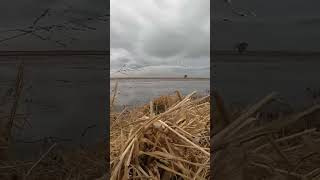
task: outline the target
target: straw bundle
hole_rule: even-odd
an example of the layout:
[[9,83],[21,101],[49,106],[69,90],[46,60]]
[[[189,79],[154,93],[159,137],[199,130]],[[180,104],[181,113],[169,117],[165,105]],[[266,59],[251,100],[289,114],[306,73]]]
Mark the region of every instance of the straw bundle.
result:
[[111,179],[169,179],[173,178],[184,179],[209,179],[210,139],[210,107],[209,96],[195,99],[191,97],[196,93],[194,92],[184,97],[177,91],[177,96],[163,96],[153,101],[148,105],[130,110],[125,109],[121,112],[111,112],[111,131],[110,136],[111,140],[110,144],[111,150],[110,154],[111,158]]

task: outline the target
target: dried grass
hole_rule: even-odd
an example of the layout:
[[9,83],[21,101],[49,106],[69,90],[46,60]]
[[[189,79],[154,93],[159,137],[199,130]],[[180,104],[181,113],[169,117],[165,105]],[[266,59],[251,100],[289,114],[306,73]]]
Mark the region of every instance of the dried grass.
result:
[[209,179],[210,139],[210,106],[209,97],[193,98],[195,92],[184,97],[177,91],[175,96],[162,96],[152,101],[147,105],[129,110],[125,109],[121,112],[112,111],[110,115],[111,117],[110,147],[111,167],[111,180],[125,179]]

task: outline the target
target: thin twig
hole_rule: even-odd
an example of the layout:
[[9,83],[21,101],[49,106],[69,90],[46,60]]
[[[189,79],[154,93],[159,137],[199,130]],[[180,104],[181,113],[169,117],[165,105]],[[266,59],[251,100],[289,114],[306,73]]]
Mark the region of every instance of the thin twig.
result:
[[54,143],[45,153],[41,156],[37,162],[33,164],[33,165],[28,171],[25,176],[25,178],[29,176],[32,170],[45,158],[49,153],[57,144],[58,143]]

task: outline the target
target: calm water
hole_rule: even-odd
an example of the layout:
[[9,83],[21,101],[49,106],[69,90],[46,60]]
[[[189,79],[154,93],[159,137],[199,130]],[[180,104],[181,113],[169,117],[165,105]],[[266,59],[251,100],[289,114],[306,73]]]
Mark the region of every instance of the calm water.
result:
[[276,91],[290,103],[297,104],[305,103],[310,100],[306,90],[307,87],[315,89],[320,89],[320,61],[309,61],[304,62],[290,61],[281,62],[281,59],[277,62],[259,62],[257,59],[257,62],[248,62],[244,63],[238,62],[217,62],[215,70],[217,75],[214,79],[214,86],[218,88],[228,103],[237,103],[242,104],[253,103],[273,91]]
[[[244,62],[237,61],[236,57],[232,57],[234,61],[231,62],[227,60],[215,62],[215,70],[216,76],[212,78],[214,82],[213,86],[219,90],[221,95],[223,96],[227,103],[232,104],[245,105],[254,103],[268,94],[274,91],[278,92],[286,101],[295,105],[303,105],[311,101],[311,99],[305,88],[320,89],[320,61],[316,61],[314,56],[312,61],[304,61],[303,57],[298,57],[294,58],[290,57],[264,57],[260,59],[259,57],[255,60],[248,61]],[[153,97],[174,92],[175,90],[179,90],[183,93],[186,94],[196,90],[202,93],[206,92],[210,87],[209,81],[161,81],[139,80],[123,80],[119,82],[118,105],[128,104],[128,105],[148,103]],[[114,86],[114,82],[111,82],[111,88]],[[240,57],[245,60],[245,55]]]
[[[19,58],[25,60],[26,66],[25,72],[26,92],[23,97],[32,99],[32,102],[21,104],[21,110],[30,113],[30,125],[32,126],[17,134],[17,138],[25,140],[36,140],[48,136],[53,136],[72,139],[77,143],[81,141],[80,133],[88,126],[93,125],[97,125],[97,127],[89,130],[84,141],[88,142],[93,139],[97,139],[102,136],[107,123],[105,111],[108,104],[106,101],[107,95],[106,91],[108,83],[105,78],[108,73],[105,66],[105,57],[88,58],[88,57],[67,58],[67,60],[59,57],[51,58],[34,58]],[[269,62],[265,58],[260,62],[258,56],[256,61],[248,62],[244,63],[239,61],[229,62],[216,62],[216,77],[214,77],[214,86],[218,89],[228,103],[238,103],[243,104],[252,103],[273,91],[277,91],[290,102],[301,102],[307,98],[305,89],[308,87],[313,88],[320,88],[320,62],[314,61],[291,61],[282,57]],[[155,80],[119,80],[119,94],[117,94],[117,105],[132,105],[148,103],[153,98],[161,95],[173,93],[175,90],[179,90],[185,95],[194,91],[201,93],[206,93],[210,89],[210,85],[209,81],[177,81]],[[0,94],[4,94],[6,89],[14,84],[17,70],[16,64],[19,62],[14,59],[9,60],[0,58]],[[24,149],[33,144],[20,144],[19,148]],[[111,81],[111,89],[115,82]]]
[[[27,141],[31,141],[50,136],[68,139],[73,139],[72,143],[78,143],[82,140],[84,143],[95,142],[92,140],[102,138],[107,122],[106,108],[108,104],[107,101],[107,88],[105,62],[105,57],[97,57],[93,58],[83,57],[69,57],[65,58],[61,57],[44,58],[38,57],[18,58],[25,61],[25,90],[20,107],[20,112],[30,113],[29,121],[31,126],[16,134],[16,139]],[[0,59],[0,89],[1,97],[5,92],[5,90],[13,85],[16,77],[18,60],[14,59]],[[18,145],[18,151],[28,152],[32,152],[32,147],[37,144],[26,144],[22,143]],[[89,130],[83,139],[81,135],[85,128],[96,124],[96,127]],[[32,99],[32,102],[25,102],[26,99]]]
[[[139,105],[147,103],[154,98],[160,96],[174,93],[174,91],[179,90],[182,94],[186,95],[196,90],[200,94],[207,94],[210,89],[210,80],[190,80],[186,81],[182,80],[181,81],[163,80],[145,80],[140,79],[138,80],[119,80],[118,85],[117,104],[115,104],[119,106],[126,105],[130,106],[139,104]],[[111,80],[110,93],[111,95],[113,86],[114,88],[115,81]]]

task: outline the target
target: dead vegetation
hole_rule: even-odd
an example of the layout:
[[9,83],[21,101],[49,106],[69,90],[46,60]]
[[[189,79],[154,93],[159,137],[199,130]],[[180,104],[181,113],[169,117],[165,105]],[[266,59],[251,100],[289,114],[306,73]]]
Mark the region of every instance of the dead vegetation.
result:
[[13,179],[22,180],[30,179],[31,180],[40,180],[45,179],[50,180],[63,179],[88,180],[101,178],[101,177],[105,172],[106,163],[107,161],[105,157],[106,153],[104,143],[100,143],[96,146],[92,147],[81,148],[65,149],[58,143],[54,143],[37,159],[33,161],[21,161],[12,159],[9,161],[2,161],[0,168],[0,179],[9,180]]
[[318,145],[320,141],[319,122],[319,117],[320,105],[314,105],[299,112],[278,113],[278,115],[266,116],[262,116],[264,109],[268,107],[272,103],[279,104],[279,96],[275,93],[271,93],[260,101],[253,105],[236,113],[227,110],[223,102],[221,97],[217,92],[213,92],[215,101],[211,125],[213,129],[211,136],[211,161],[213,169],[211,170],[213,179],[234,180],[257,180],[268,179],[287,180],[296,179],[311,180],[320,179],[320,146]]
[[[122,179],[209,179],[210,147],[210,96],[198,98],[192,98],[195,94],[195,92],[183,97],[177,90],[176,95],[168,96],[162,96],[154,100],[147,105],[129,110],[125,108],[121,112],[111,111],[110,118],[111,131],[110,134],[111,180]],[[113,106],[114,99],[111,99],[111,109]],[[113,93],[117,93],[115,89]]]

